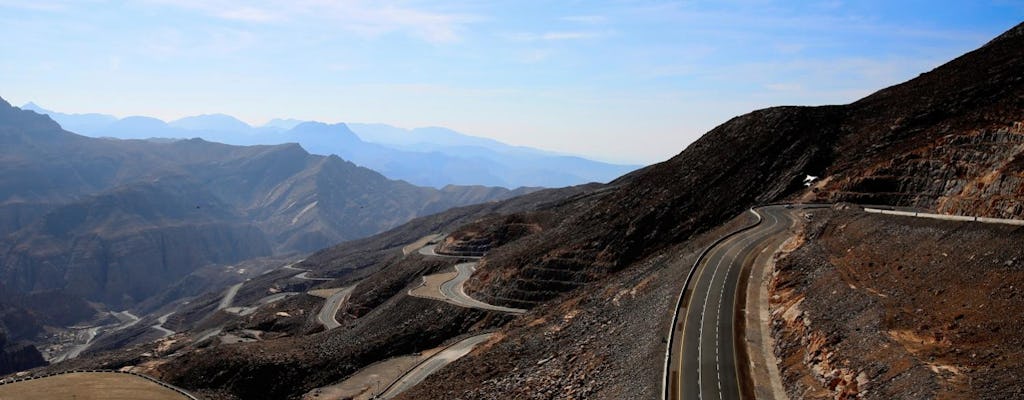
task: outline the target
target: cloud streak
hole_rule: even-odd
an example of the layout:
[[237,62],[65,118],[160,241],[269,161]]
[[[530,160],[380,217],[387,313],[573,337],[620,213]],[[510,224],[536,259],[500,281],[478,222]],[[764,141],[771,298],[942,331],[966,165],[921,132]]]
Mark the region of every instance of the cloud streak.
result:
[[531,33],[524,32],[502,35],[509,40],[519,42],[548,41],[558,41],[581,40],[600,38],[611,35],[610,33],[593,31],[551,31],[553,32]]
[[272,0],[253,1],[223,0],[206,1],[196,0],[147,0],[152,4],[167,7],[173,7],[198,12],[208,17],[245,23],[275,23],[280,24],[299,23],[306,24],[312,22],[327,28],[346,31],[365,37],[374,37],[394,33],[403,33],[431,43],[449,43],[461,40],[460,33],[467,25],[481,20],[478,16],[461,14],[436,12],[405,6],[393,1],[374,1],[352,0],[331,1],[319,0],[294,0],[290,1]]

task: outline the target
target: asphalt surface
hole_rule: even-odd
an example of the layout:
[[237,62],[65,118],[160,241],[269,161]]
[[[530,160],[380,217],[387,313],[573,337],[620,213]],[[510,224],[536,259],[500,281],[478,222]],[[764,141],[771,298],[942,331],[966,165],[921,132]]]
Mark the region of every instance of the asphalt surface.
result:
[[489,333],[480,335],[473,336],[456,343],[441,351],[411,369],[386,388],[380,397],[384,399],[390,399],[420,383],[430,375],[436,372],[442,368],[471,352],[476,346],[490,339],[494,335]]
[[317,320],[328,330],[336,328],[342,325],[336,320],[336,316],[341,307],[349,298],[356,285],[351,285],[336,292],[326,299],[317,316]]
[[175,332],[166,328],[163,326],[167,321],[169,317],[176,312],[172,312],[165,314],[157,319],[158,324],[150,326],[154,329],[160,331],[163,335],[163,337],[167,337],[173,335]]
[[776,248],[791,235],[790,228],[799,217],[801,207],[767,206],[756,210],[762,217],[761,223],[753,228],[728,238],[711,249],[702,260],[688,288],[690,292],[680,308],[669,351],[668,399],[705,400],[740,399],[740,385],[737,375],[734,323],[737,311],[736,300],[739,284],[740,275],[745,266],[752,264],[760,253]]
[[308,276],[309,270],[293,267],[297,264],[305,260],[303,259],[281,267],[283,269],[298,271],[302,271],[301,272],[293,276],[295,278],[305,280],[326,281],[330,281],[334,278],[326,278],[310,277]]
[[[422,255],[428,256],[449,258],[468,259],[478,259],[482,257],[465,256],[453,255],[439,254],[435,252],[435,250],[438,244],[435,244],[423,246],[417,251]],[[443,236],[440,237],[443,238]]]
[[241,282],[231,286],[225,293],[224,298],[223,296],[216,309],[217,310],[223,310],[231,306],[234,298],[237,294],[239,290],[245,282]]
[[431,243],[435,243],[445,236],[437,233],[427,235],[410,244],[403,247],[402,251],[403,255],[407,255],[421,249]]
[[523,309],[505,307],[488,304],[472,298],[465,293],[464,288],[464,284],[472,275],[475,270],[476,262],[455,264],[457,275],[452,279],[441,284],[440,288],[441,294],[451,302],[457,305],[465,307],[494,311],[519,314],[528,311]]
[[[452,279],[442,283],[439,288],[440,293],[447,302],[463,307],[518,314],[524,313],[528,310],[523,309],[498,306],[482,302],[471,297],[465,293],[464,288],[465,283],[472,275],[477,264],[476,262],[468,262],[454,265],[457,275]],[[480,257],[443,255],[435,252],[436,244],[422,247],[418,250],[421,255],[438,257],[468,259],[480,259]],[[415,296],[411,290],[409,293]]]

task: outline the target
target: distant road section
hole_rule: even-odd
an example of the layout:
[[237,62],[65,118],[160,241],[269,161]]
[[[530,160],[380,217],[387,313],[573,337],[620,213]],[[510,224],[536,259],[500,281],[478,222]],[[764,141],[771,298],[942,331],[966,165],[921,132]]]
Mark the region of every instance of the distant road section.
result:
[[479,301],[467,295],[464,290],[464,285],[475,270],[476,262],[464,263],[455,265],[455,273],[448,272],[434,275],[424,276],[422,285],[407,292],[411,296],[443,301],[463,307],[517,314],[524,313],[528,310],[493,305]]
[[[443,301],[463,307],[518,314],[524,313],[528,310],[523,309],[497,306],[482,302],[467,295],[464,290],[464,284],[473,275],[477,262],[455,264],[455,276],[446,273],[424,276],[422,285],[407,292],[411,296]],[[418,250],[421,255],[437,257],[465,259],[478,259],[483,258],[478,256],[462,256],[439,254],[435,252],[437,245],[421,245]],[[439,241],[444,235],[437,234],[425,242],[427,243]],[[410,248],[418,242],[405,247]],[[430,236],[419,239],[423,241]]]
[[231,306],[234,298],[237,294],[240,288],[243,286],[244,282],[241,282],[231,286],[225,293],[217,307],[216,310],[223,310]]
[[337,320],[336,316],[342,306],[349,298],[356,285],[351,285],[335,292],[326,299],[317,316],[317,320],[328,330],[342,326]]
[[421,249],[428,244],[434,241],[439,240],[445,236],[441,234],[431,234],[425,236],[410,244],[403,247],[402,251],[403,255],[407,255],[417,251]]
[[287,269],[301,272],[295,275],[294,274],[294,278],[306,280],[327,281],[333,280],[333,278],[326,278],[310,277],[308,276],[309,270],[299,268],[295,268],[294,265],[302,261],[301,260],[294,263],[283,266],[282,269]]
[[476,256],[454,255],[442,254],[436,253],[437,244],[433,245],[427,245],[420,248],[418,252],[422,255],[427,256],[439,257],[448,258],[471,259],[478,259],[482,257]]
[[163,334],[163,337],[167,337],[173,335],[175,332],[164,327],[164,325],[172,314],[176,313],[172,311],[172,312],[165,314],[157,319],[158,324],[151,326],[154,330],[155,329],[159,331]]
[[384,399],[390,399],[411,388],[420,383],[430,375],[436,372],[449,364],[470,353],[476,346],[489,340],[494,335],[489,333],[467,338],[454,344],[425,360],[402,376],[386,388],[381,396]]

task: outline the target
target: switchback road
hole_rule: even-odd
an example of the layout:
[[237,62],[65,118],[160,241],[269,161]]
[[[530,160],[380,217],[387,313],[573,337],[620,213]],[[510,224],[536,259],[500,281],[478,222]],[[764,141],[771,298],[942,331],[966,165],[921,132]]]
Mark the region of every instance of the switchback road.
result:
[[410,290],[407,294],[411,296],[443,301],[463,307],[518,314],[524,313],[528,310],[493,305],[476,300],[465,293],[464,284],[472,275],[475,270],[476,262],[455,264],[455,273],[449,272],[439,274],[424,276],[421,286]]
[[356,285],[351,285],[336,292],[326,299],[317,316],[317,320],[328,330],[336,328],[342,325],[336,320],[336,316],[341,307],[349,298]]
[[472,275],[477,264],[475,261],[470,263],[463,263],[455,265],[457,275],[452,279],[440,285],[440,290],[443,296],[455,304],[465,307],[494,311],[518,314],[527,312],[525,309],[512,308],[492,305],[482,302],[471,297],[464,292],[464,284]]

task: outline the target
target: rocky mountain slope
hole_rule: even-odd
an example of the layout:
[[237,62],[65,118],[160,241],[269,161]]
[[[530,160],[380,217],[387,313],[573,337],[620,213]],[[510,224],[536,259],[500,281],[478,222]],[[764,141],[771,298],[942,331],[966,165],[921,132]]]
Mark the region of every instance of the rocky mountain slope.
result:
[[[378,173],[335,157],[312,156],[296,144],[241,147],[207,142],[199,139],[161,142],[86,138],[66,131],[46,116],[15,108],[0,99],[0,164],[5,172],[0,177],[0,278],[6,290],[19,294],[54,292],[81,297],[119,310],[136,304],[200,267],[213,264],[229,264],[256,257],[309,251],[383,231],[420,216],[458,206],[506,198],[531,191],[484,187],[446,187],[440,190],[387,179]],[[52,322],[46,315],[35,315],[44,322]]]
[[872,215],[847,211],[820,215],[799,237],[800,247],[779,260],[770,287],[773,300],[774,333],[778,338],[782,374],[791,398],[823,399],[960,398],[997,399],[1019,398],[1024,392],[1019,380],[1024,371],[1021,361],[1021,322],[1017,317],[1024,309],[1020,296],[1024,275],[1020,265],[1024,252],[1020,245],[1024,230],[1012,225],[994,225]]
[[[977,50],[906,83],[888,88],[849,105],[816,107],[779,107],[756,111],[724,123],[668,161],[625,175],[608,185],[585,188],[538,202],[550,190],[475,209],[471,213],[419,219],[381,235],[327,249],[298,265],[338,279],[308,287],[334,287],[357,284],[350,301],[337,315],[344,317],[343,327],[324,332],[314,327],[310,298],[299,296],[247,318],[220,317],[227,326],[276,332],[276,338],[235,345],[225,342],[195,343],[160,352],[161,341],[78,361],[82,365],[135,366],[213,398],[297,398],[315,388],[335,383],[364,367],[388,357],[418,352],[481,332],[497,332],[490,341],[397,398],[501,399],[506,398],[657,398],[661,392],[665,337],[676,297],[699,250],[732,229],[750,222],[742,211],[759,203],[802,200],[852,200],[932,208],[994,216],[1023,217],[1012,205],[1021,198],[1017,192],[1018,124],[1024,117],[1024,23]],[[488,302],[531,310],[519,316],[466,308],[405,295],[424,276],[452,266],[417,253],[402,255],[401,247],[429,233],[449,233],[444,247],[455,250],[488,249],[466,289],[473,297]],[[251,288],[255,296],[292,283],[284,273],[268,275]],[[900,322],[893,327],[933,332],[932,328]],[[808,174],[822,178],[809,189],[802,183]],[[187,343],[197,336],[184,334],[174,343]],[[980,355],[999,367],[998,355]],[[985,327],[955,332],[981,334]],[[912,238],[937,234],[925,229]],[[911,286],[900,286],[899,292],[913,293]],[[928,395],[926,386],[910,393]],[[167,358],[145,359],[156,352]],[[940,263],[943,268],[967,267]],[[978,272],[982,264],[968,264]],[[1005,193],[1002,197],[978,193]]]

